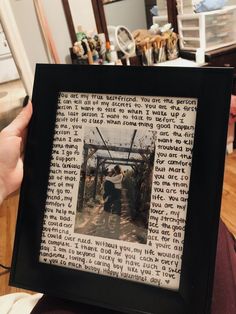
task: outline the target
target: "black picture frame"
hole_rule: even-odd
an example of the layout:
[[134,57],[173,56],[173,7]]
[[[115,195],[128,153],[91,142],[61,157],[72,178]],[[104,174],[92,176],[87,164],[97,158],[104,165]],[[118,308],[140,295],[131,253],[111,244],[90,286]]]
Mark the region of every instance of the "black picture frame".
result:
[[[233,70],[229,68],[122,67],[104,66],[49,65],[37,65],[32,99],[34,111],[29,130],[24,164],[25,168],[20,198],[10,284],[17,287],[32,290],[67,299],[95,305],[128,313],[172,314],[195,313],[201,314],[210,312],[218,227],[223,179],[226,141],[229,109]],[[187,216],[180,285],[178,292],[138,283],[46,264],[39,263],[39,254],[46,194],[58,97],[60,91],[92,93],[180,97],[198,98],[198,103]]]

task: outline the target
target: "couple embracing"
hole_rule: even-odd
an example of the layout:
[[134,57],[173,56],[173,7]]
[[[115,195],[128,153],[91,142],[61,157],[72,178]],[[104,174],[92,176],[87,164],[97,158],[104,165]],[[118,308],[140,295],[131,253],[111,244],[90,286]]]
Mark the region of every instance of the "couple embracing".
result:
[[123,175],[121,169],[119,165],[116,165],[114,168],[109,171],[108,170],[108,174],[105,178],[104,187],[104,196],[103,194],[104,202],[104,211],[115,214],[120,215],[121,213],[121,194]]

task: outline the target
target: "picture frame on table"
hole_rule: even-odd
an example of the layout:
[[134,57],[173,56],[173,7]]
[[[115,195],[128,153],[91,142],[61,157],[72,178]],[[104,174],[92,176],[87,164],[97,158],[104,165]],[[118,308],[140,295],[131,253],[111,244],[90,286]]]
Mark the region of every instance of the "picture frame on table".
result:
[[209,313],[210,309],[223,178],[226,138],[232,79],[232,69],[214,68],[132,67],[102,66],[48,65],[39,64],[36,69],[32,101],[34,109],[29,129],[24,165],[25,169],[20,198],[10,284],[19,287],[71,300],[129,313],[169,314],[174,313]]

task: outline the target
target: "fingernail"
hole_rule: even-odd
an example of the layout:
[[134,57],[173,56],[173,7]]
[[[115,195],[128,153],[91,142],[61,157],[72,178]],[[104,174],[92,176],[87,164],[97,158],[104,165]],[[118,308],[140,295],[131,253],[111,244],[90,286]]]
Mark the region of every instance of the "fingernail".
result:
[[23,101],[22,107],[23,106],[24,107],[28,104],[29,100],[29,96],[27,95],[26,95]]

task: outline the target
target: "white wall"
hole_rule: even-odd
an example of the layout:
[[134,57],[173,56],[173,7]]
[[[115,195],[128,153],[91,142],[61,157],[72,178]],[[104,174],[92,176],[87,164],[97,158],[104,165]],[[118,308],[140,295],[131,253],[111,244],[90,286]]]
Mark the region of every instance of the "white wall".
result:
[[112,25],[114,26],[121,25],[125,26],[131,31],[142,28],[146,29],[147,27],[146,16],[145,5],[144,0],[126,0],[122,1],[116,2],[110,4],[104,5],[105,14],[107,23],[107,25]]
[[15,19],[27,56],[33,73],[34,73],[35,69],[35,63],[48,63],[48,58],[44,46],[42,37],[35,12],[34,5],[32,0],[10,0],[10,2]]
[[[34,73],[36,63],[48,63],[49,60],[40,28],[36,14],[34,4],[32,0],[10,0],[10,2],[21,37],[33,72]],[[57,51],[61,63],[71,63],[69,49],[72,45],[66,20],[63,7],[60,0],[43,0],[42,2],[45,13]],[[91,0],[70,0],[69,2],[74,23],[76,29],[78,25],[82,25],[83,29],[87,31],[96,31],[96,26],[92,7]]]
[[[69,49],[72,45],[65,16],[64,11],[62,4],[60,0],[43,0],[43,5],[45,13],[51,32],[57,50],[58,56],[59,54],[60,63],[71,63]],[[82,2],[80,1],[76,0],[78,1],[76,2]]]
[[93,11],[92,4],[91,0],[85,0],[81,1],[77,0],[69,0],[70,7],[75,29],[77,32],[79,26],[81,25],[83,30],[87,32],[97,32],[96,24]]

